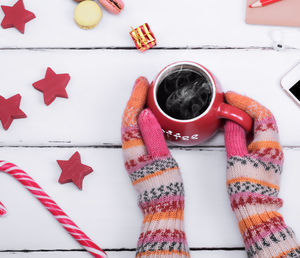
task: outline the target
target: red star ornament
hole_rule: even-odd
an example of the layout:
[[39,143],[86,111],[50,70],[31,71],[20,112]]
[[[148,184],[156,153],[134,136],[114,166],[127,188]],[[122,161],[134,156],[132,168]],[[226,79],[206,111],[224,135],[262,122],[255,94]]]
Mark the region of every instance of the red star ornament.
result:
[[49,67],[48,66],[46,73],[45,78],[33,83],[33,87],[38,90],[42,92],[43,92],[44,98],[44,102],[46,105],[50,105],[56,98],[56,97],[69,98],[65,89],[70,79],[70,75],[68,74],[57,74]]
[[5,97],[0,96],[0,119],[3,127],[6,131],[9,128],[13,120],[19,118],[25,118],[27,117],[25,113],[19,108],[21,100],[21,94],[17,94],[7,99],[3,98]]
[[5,29],[9,28],[14,27],[19,30],[22,34],[24,34],[25,28],[25,24],[36,17],[33,13],[25,9],[24,5],[23,0],[19,0],[12,6],[6,6],[2,5],[1,7],[5,15],[4,19],[2,21],[1,26]]
[[90,167],[81,163],[81,158],[79,152],[75,152],[69,160],[57,160],[58,165],[59,165],[62,170],[62,172],[59,179],[59,183],[64,184],[64,183],[73,182],[81,191],[82,189],[82,185],[84,177],[93,172],[93,169]]

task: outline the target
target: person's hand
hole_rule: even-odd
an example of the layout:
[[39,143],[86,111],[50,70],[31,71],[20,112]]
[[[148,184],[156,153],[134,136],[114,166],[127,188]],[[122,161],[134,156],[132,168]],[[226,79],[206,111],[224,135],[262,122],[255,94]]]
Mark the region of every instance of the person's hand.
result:
[[155,117],[149,109],[144,109],[149,85],[148,81],[143,77],[139,77],[136,81],[130,98],[123,115],[121,132],[122,136],[122,144],[125,166],[132,183],[138,194],[138,202],[144,216],[142,227],[142,231],[139,237],[136,256],[139,257],[171,257],[190,257],[183,225],[184,215],[184,191],[182,179],[178,165],[171,155],[166,144],[161,128]]
[[227,154],[227,187],[232,209],[237,217],[239,228],[245,244],[246,251],[249,257],[261,257],[265,258],[274,257],[300,257],[300,248],[293,231],[287,227],[281,214],[276,211],[282,206],[282,200],[278,198],[280,179],[283,161],[283,153],[278,137],[278,130],[275,119],[269,110],[255,101],[247,97],[231,92],[225,94],[226,101],[230,104],[247,112],[254,120],[254,136],[253,140],[247,147],[245,131],[238,125],[228,120],[225,125],[225,143]]

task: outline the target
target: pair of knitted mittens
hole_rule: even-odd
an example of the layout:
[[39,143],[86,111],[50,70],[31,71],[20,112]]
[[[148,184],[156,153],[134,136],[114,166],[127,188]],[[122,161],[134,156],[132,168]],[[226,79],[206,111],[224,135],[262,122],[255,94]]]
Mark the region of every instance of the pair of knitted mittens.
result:
[[[243,238],[248,257],[263,258],[269,258],[300,257],[300,248],[292,230],[286,226],[281,214],[276,211],[282,206],[282,200],[278,198],[280,177],[283,163],[283,156],[282,149],[278,141],[278,131],[275,119],[270,111],[252,99],[228,91],[225,97],[228,103],[247,112],[254,120],[254,139],[247,148],[245,131],[239,125],[227,120],[225,127],[225,142],[228,160],[227,165],[227,186],[232,208],[238,220],[238,224]],[[138,242],[136,257],[161,258],[189,257],[189,251],[185,235],[183,223],[184,211],[184,188],[178,165],[169,152],[160,126],[152,113],[149,109],[144,109],[149,86],[148,82],[144,77],[140,77],[136,81],[130,98],[123,115],[122,126],[122,145],[126,169],[134,187],[139,195],[138,202],[144,216],[142,230]]]

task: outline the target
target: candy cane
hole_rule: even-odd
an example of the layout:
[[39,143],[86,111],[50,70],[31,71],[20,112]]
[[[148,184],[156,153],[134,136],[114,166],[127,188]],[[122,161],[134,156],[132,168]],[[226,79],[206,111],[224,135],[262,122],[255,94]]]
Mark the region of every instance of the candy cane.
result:
[[2,216],[6,214],[7,212],[7,210],[5,206],[0,202],[0,216]]
[[[26,172],[22,170],[17,166],[11,163],[3,161],[0,161],[0,170],[9,174],[19,181],[26,189],[30,192],[40,201],[65,229],[65,230],[69,232],[73,238],[77,240],[90,254],[97,258],[102,258],[107,257],[107,254],[100,248],[87,236],[82,232],[79,228],[63,211],[44,191]],[[0,202],[0,215],[4,215],[6,213],[6,209],[4,205]]]

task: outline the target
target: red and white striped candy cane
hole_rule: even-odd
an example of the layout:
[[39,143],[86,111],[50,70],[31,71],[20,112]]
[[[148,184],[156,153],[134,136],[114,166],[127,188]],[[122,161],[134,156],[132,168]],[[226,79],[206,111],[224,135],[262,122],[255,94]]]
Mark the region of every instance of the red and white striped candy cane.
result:
[[0,202],[0,216],[2,216],[6,214],[7,212],[7,210],[5,206]]
[[[75,239],[91,254],[95,257],[100,258],[107,257],[107,254],[100,248],[87,236],[82,232],[79,228],[63,211],[44,191],[26,172],[22,170],[17,166],[11,163],[4,161],[0,161],[0,170],[9,174],[19,181],[22,185],[36,197],[48,210],[57,220],[71,235]],[[0,215],[3,215],[6,213],[6,209],[4,205],[0,203]],[[2,214],[1,213],[2,209]]]

